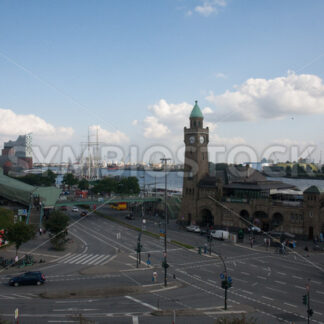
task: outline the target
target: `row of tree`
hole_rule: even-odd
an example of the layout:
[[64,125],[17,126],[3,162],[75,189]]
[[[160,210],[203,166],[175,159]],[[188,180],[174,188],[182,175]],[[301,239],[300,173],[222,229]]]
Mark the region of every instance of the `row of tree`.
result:
[[[18,251],[22,244],[34,238],[38,230],[35,225],[30,225],[25,223],[24,221],[14,222],[14,215],[13,211],[4,208],[0,208],[0,229],[4,229],[4,239],[15,244],[16,252],[17,256]],[[49,236],[52,244],[55,249],[60,250],[64,249],[67,234],[67,229],[69,222],[69,217],[65,214],[59,211],[55,211],[51,213],[50,218],[44,223],[45,229],[49,232]]]
[[[110,177],[106,177],[102,179],[92,182],[91,192],[95,194],[109,194],[113,193],[122,194],[137,194],[140,192],[140,188],[137,177],[129,177],[121,178],[113,177],[115,178]],[[63,178],[63,183],[69,187],[77,185],[80,190],[87,190],[90,186],[88,181],[83,178],[79,180],[71,173],[66,173]]]
[[49,170],[45,172],[40,174],[28,174],[23,177],[14,178],[22,182],[35,186],[51,186],[55,185],[57,176],[53,171]]

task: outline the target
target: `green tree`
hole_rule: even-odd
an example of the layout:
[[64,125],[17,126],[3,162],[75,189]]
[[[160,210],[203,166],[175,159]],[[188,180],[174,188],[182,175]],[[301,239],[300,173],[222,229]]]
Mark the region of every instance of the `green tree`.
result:
[[138,194],[140,191],[138,180],[136,177],[129,177],[125,178],[122,178],[119,182],[117,186],[117,193],[122,194]]
[[71,186],[78,184],[78,179],[71,173],[66,173],[63,178],[62,182],[66,185],[67,185],[70,190]]
[[118,183],[115,178],[110,177],[106,177],[101,180],[97,182],[94,186],[92,190],[95,193],[106,193],[111,194],[112,192],[116,192],[116,190]]
[[24,177],[14,178],[25,183],[35,186],[50,186],[55,185],[57,175],[52,171],[51,170],[47,170],[47,171],[41,174],[28,174]]
[[69,223],[69,218],[66,214],[59,211],[55,211],[53,212],[52,212],[49,218],[45,223],[45,227],[48,232],[51,239],[52,244],[55,249],[60,250],[64,249],[64,246],[66,241],[67,231],[67,227]]
[[14,242],[15,243],[16,251],[16,256],[18,252],[18,250],[22,244],[30,240],[34,237],[36,232],[34,226],[25,224],[24,222],[17,222],[19,223],[12,224],[8,227],[7,238],[10,242]]
[[291,177],[292,173],[292,169],[290,165],[287,165],[285,169],[286,173],[287,178],[288,177]]
[[83,178],[79,181],[78,186],[78,188],[81,190],[85,190],[89,189],[89,182],[84,178]]
[[14,223],[14,215],[13,211],[10,210],[5,208],[0,208],[0,230],[3,229],[8,229],[8,227]]

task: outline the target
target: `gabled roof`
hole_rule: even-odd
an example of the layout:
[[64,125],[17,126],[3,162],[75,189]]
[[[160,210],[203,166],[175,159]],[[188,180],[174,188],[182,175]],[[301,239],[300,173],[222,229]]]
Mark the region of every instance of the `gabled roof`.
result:
[[203,115],[198,105],[197,101],[196,99],[195,104],[192,111],[190,115],[190,118],[203,118]]
[[29,206],[30,202],[32,196],[39,196],[42,203],[44,207],[53,207],[60,196],[61,190],[55,187],[36,187],[25,183],[7,176],[3,174],[3,171],[0,167],[0,196],[1,196],[11,201],[14,201],[26,206]]
[[321,193],[317,186],[313,185],[309,187],[305,190],[304,189],[304,193],[320,194]]

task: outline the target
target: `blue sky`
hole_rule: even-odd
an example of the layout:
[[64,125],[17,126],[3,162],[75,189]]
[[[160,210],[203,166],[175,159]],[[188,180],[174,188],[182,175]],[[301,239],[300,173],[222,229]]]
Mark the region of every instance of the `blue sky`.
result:
[[208,107],[205,121],[210,123],[211,142],[228,146],[244,144],[254,147],[259,151],[272,143],[297,144],[303,146],[312,143],[320,150],[323,145],[324,97],[323,81],[324,75],[324,1],[255,1],[223,0],[103,1],[10,1],[0,0],[0,118],[0,140],[11,138],[20,133],[32,131],[35,143],[39,142],[43,145],[70,143],[75,146],[86,139],[88,126],[100,125],[101,140],[125,146],[136,143],[144,148],[151,144],[160,143],[175,148],[183,143],[183,126],[187,125],[188,112],[197,98],[202,109]]

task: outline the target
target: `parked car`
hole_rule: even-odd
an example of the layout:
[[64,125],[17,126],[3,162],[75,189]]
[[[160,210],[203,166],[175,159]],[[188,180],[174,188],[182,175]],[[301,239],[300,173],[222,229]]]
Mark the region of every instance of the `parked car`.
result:
[[73,207],[72,210],[72,212],[79,212],[79,211],[78,207]]
[[80,215],[81,217],[82,215],[82,217],[87,215],[87,212],[86,211],[82,211]]
[[133,220],[136,218],[131,214],[127,214],[125,218],[129,220]]
[[21,285],[30,285],[34,284],[39,285],[43,284],[46,280],[45,275],[42,273],[38,271],[33,271],[35,272],[27,272],[21,275],[14,277],[9,280],[9,285],[17,287]]
[[67,206],[62,206],[61,205],[60,210],[65,211],[67,211]]
[[191,232],[200,233],[200,227],[196,225],[189,225],[191,226],[187,226],[186,229],[186,230]]
[[216,238],[214,239],[224,240],[229,239],[229,233],[228,231],[220,230],[212,230],[210,233],[211,237]]
[[262,231],[259,227],[255,226],[252,226],[248,228],[249,233],[250,232],[261,233]]

